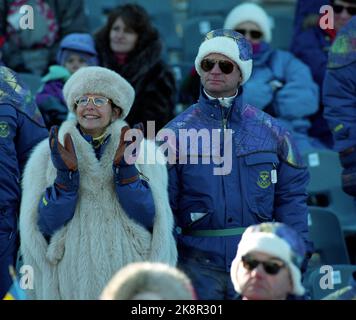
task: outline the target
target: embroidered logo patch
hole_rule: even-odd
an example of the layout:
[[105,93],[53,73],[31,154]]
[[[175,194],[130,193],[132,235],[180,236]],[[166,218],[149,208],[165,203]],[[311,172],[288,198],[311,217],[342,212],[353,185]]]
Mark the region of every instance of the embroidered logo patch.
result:
[[9,135],[10,131],[9,132],[9,127],[8,123],[4,121],[0,121],[0,136],[1,138],[5,138]]
[[258,186],[264,189],[269,187],[271,183],[270,176],[268,171],[261,171],[258,178],[257,183]]

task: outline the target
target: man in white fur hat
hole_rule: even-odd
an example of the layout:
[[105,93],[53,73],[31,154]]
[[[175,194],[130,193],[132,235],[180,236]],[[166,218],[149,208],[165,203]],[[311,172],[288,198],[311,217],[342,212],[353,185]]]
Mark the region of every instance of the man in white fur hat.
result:
[[263,223],[259,225],[253,225],[246,229],[239,244],[236,256],[232,263],[230,274],[235,289],[240,295],[243,300],[279,300],[294,299],[303,295],[305,291],[301,281],[301,267],[305,253],[305,246],[303,241],[295,230],[282,223]]
[[[198,102],[180,114],[165,127],[175,132],[175,139],[168,139],[168,143],[176,153],[176,164],[173,160],[169,169],[169,192],[171,207],[175,216],[180,267],[191,278],[199,299],[233,299],[236,294],[231,281],[229,273],[237,245],[246,227],[254,224],[273,220],[286,223],[295,229],[302,237],[310,251],[312,247],[308,239],[306,188],[309,178],[308,172],[289,132],[278,121],[262,111],[245,103],[242,98],[243,86],[249,79],[252,69],[252,58],[251,45],[241,34],[232,30],[220,29],[209,32],[200,46],[195,62],[196,69],[201,78],[202,88]],[[187,148],[181,145],[180,132],[194,132],[218,136],[220,140],[211,138],[212,144],[203,146],[198,140],[195,146],[191,139]],[[221,163],[221,159],[226,160],[226,165]],[[221,170],[223,166],[231,170]]]
[[[128,146],[127,137],[129,128],[123,120],[129,112],[134,99],[134,90],[128,82],[116,73],[108,69],[99,67],[84,67],[71,76],[64,86],[64,96],[69,110],[75,113],[77,119],[64,122],[60,128],[52,128],[48,139],[38,145],[30,158],[24,173],[23,184],[23,193],[20,218],[20,229],[24,262],[34,268],[34,290],[30,292],[33,299],[97,299],[100,293],[115,271],[132,262],[150,260],[176,265],[176,247],[172,232],[173,226],[173,219],[168,200],[167,187],[167,171],[161,154],[157,152],[152,142],[142,140],[140,146],[145,153],[149,165],[144,161],[142,153],[125,155]],[[141,131],[136,130],[137,142],[144,137]]]

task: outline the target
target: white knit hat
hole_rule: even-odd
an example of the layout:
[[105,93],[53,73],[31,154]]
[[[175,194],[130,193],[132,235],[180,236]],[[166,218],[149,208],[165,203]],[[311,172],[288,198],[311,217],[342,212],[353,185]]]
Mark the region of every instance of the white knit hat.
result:
[[257,251],[271,255],[284,261],[289,268],[293,284],[293,292],[290,293],[300,296],[304,294],[305,290],[301,282],[301,270],[300,270],[305,254],[305,246],[303,241],[295,230],[282,223],[263,223],[258,225],[254,225],[247,228],[244,233],[239,244],[236,256],[232,263],[230,274],[235,290],[239,293],[241,293],[241,289],[237,280],[237,270],[242,256],[252,251]]
[[273,26],[273,22],[271,18],[267,14],[263,8],[258,5],[254,3],[244,3],[237,6],[233,9],[230,12],[227,16],[225,20],[224,27],[226,29],[234,29],[241,23],[245,22],[250,21],[258,25],[261,29],[264,36],[264,40],[270,44],[272,36],[271,34],[271,30]]
[[63,94],[67,105],[70,111],[74,112],[75,99],[86,94],[93,94],[102,95],[112,100],[116,106],[121,108],[122,112],[120,118],[124,119],[129,112],[133,103],[135,96],[135,92],[133,88],[125,79],[115,72],[103,67],[91,66],[89,67],[82,67],[71,76],[65,84],[63,90]]
[[241,71],[242,79],[241,85],[245,83],[250,78],[252,70],[252,51],[250,43],[239,33],[232,30],[220,29],[213,30],[206,34],[204,41],[201,44],[199,48],[198,54],[195,60],[195,67],[199,75],[202,75],[201,62],[208,54],[217,53],[225,55],[236,63]]

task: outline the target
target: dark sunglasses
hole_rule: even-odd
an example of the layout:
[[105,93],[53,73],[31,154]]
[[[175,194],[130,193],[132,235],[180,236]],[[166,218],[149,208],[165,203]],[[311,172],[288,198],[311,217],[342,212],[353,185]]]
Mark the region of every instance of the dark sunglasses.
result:
[[244,267],[249,271],[251,271],[255,269],[261,263],[263,267],[265,272],[270,275],[276,275],[281,269],[285,267],[285,264],[281,262],[282,263],[279,263],[271,261],[260,261],[251,257],[251,256],[246,255],[241,257],[242,261]]
[[338,14],[342,12],[345,9],[348,13],[348,14],[352,16],[355,15],[356,15],[356,7],[346,6],[335,4],[334,3],[333,8],[334,12]]
[[240,33],[245,36],[248,33],[252,39],[257,40],[261,39],[263,35],[264,34],[260,31],[256,30],[237,29],[234,30],[239,33]]
[[201,62],[201,67],[203,71],[207,72],[211,71],[214,67],[217,62],[221,71],[225,74],[229,74],[233,71],[234,67],[234,65],[232,62],[225,60],[217,60],[207,59],[203,59]]

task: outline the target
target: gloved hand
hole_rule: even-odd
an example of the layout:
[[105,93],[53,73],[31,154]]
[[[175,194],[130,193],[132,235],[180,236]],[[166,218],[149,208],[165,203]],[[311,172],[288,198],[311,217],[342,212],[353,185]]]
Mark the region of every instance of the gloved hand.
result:
[[64,137],[64,147],[58,140],[58,126],[53,126],[50,130],[49,140],[51,152],[51,157],[53,164],[57,170],[64,171],[76,171],[78,168],[78,163],[73,143],[72,139],[69,133],[66,133]]
[[[124,138],[127,131],[130,130],[129,126],[126,126],[122,128],[120,137],[120,141],[114,157],[114,166],[123,166],[134,165],[134,163],[137,157],[139,152],[139,148],[140,144],[143,139],[143,125],[144,124],[140,123],[139,124],[135,124],[133,128],[134,129],[140,130],[142,134],[140,134],[137,141],[136,142],[135,136],[132,141],[124,141]],[[136,147],[135,151],[131,154],[127,154],[126,160],[124,155],[126,148],[133,144],[134,143],[136,143]]]
[[[141,134],[139,135],[137,140],[127,141],[124,140],[125,134],[130,128],[127,126],[123,127],[121,131],[120,141],[115,154],[113,162],[113,167],[115,174],[115,181],[121,185],[129,184],[139,179],[139,172],[136,167],[135,164],[136,159],[139,152],[139,147],[141,142],[143,138],[143,125],[141,122],[140,124],[134,125],[134,129],[137,129],[141,131]],[[125,149],[132,145],[134,142],[136,147],[131,154],[129,153],[125,156]]]

